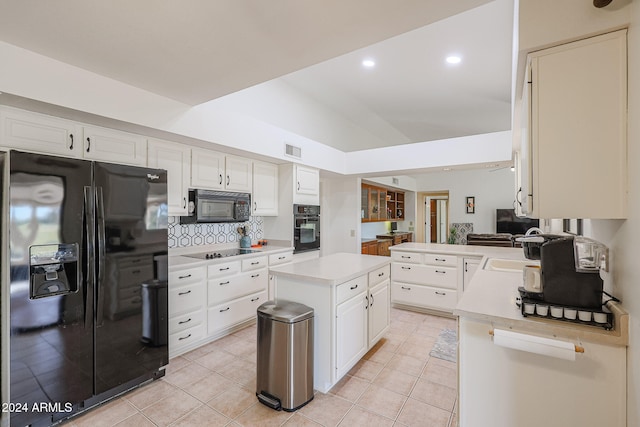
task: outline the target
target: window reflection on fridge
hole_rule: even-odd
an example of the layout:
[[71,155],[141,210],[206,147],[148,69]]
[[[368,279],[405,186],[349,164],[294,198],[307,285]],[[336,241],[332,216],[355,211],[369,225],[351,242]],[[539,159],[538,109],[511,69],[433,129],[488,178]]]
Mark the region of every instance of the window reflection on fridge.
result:
[[294,205],[294,253],[320,249],[320,206],[312,205]]

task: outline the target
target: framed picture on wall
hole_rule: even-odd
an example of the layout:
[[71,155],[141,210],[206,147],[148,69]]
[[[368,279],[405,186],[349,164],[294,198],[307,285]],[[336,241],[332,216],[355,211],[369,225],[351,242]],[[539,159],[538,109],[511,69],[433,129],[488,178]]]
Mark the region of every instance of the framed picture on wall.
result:
[[471,196],[467,197],[466,198],[466,213],[469,214],[474,214],[475,212],[475,197]]

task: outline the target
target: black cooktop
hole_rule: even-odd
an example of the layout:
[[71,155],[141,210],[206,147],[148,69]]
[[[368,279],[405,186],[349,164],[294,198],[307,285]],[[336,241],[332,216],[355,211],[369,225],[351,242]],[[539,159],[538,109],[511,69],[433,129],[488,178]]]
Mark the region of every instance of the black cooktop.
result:
[[255,250],[242,248],[230,248],[232,249],[227,249],[188,255],[184,255],[186,256],[199,259],[213,259],[222,258],[259,252]]

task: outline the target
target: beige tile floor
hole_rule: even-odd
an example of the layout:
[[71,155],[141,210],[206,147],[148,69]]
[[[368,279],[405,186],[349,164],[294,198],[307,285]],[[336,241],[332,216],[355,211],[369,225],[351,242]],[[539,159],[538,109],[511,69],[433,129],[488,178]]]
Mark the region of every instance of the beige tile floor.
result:
[[272,410],[259,403],[255,395],[256,349],[256,326],[251,326],[186,354],[171,360],[164,378],[121,397],[68,422],[66,426],[137,426],[288,426],[411,426],[450,427],[457,426],[457,365],[428,355],[440,331],[444,328],[455,328],[455,320],[392,308],[392,321],[388,333],[343,379],[326,394],[317,392],[311,402],[294,413]]

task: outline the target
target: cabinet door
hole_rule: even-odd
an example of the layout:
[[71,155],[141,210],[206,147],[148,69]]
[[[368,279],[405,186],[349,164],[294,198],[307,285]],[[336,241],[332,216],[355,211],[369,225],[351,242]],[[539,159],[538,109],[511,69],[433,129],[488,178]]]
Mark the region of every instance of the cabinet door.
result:
[[82,127],[73,122],[49,116],[12,109],[2,109],[1,113],[2,145],[21,150],[39,152],[47,154],[56,154],[71,157],[78,157],[82,144]]
[[337,350],[336,360],[337,378],[341,377],[353,367],[357,362],[366,352],[368,348],[368,342],[367,338],[368,292],[364,291],[349,300],[337,306],[336,317],[336,352]]
[[467,288],[468,284],[471,280],[480,263],[480,259],[474,258],[463,258],[463,290]]
[[149,167],[165,169],[167,170],[168,211],[169,215],[187,215],[188,187],[190,172],[190,161],[191,151],[189,147],[174,143],[157,140],[149,140],[148,145],[148,163]]
[[296,167],[296,194],[312,195],[316,196],[319,195],[319,171],[316,169],[309,168],[298,165]]
[[191,187],[202,189],[223,189],[225,180],[225,154],[210,150],[198,149],[193,148],[191,152]]
[[363,184],[361,187],[361,222],[369,221],[370,217],[369,208],[369,195],[370,187]]
[[264,216],[278,216],[278,168],[275,164],[253,161],[253,189],[252,193],[253,209],[253,215]]
[[232,191],[251,192],[252,186],[252,161],[246,158],[234,156],[226,156],[225,163],[226,177],[225,188]]
[[382,337],[390,323],[390,279],[386,280],[369,290],[368,337],[368,344],[370,348],[373,345]]
[[141,166],[147,166],[147,140],[144,136],[122,132],[110,129],[88,126],[84,126],[83,145],[83,156],[85,159],[108,162]]
[[626,214],[627,174],[626,160],[627,98],[626,29],[537,52],[531,54],[531,138],[533,178],[532,183],[532,216],[540,218],[624,218]]

